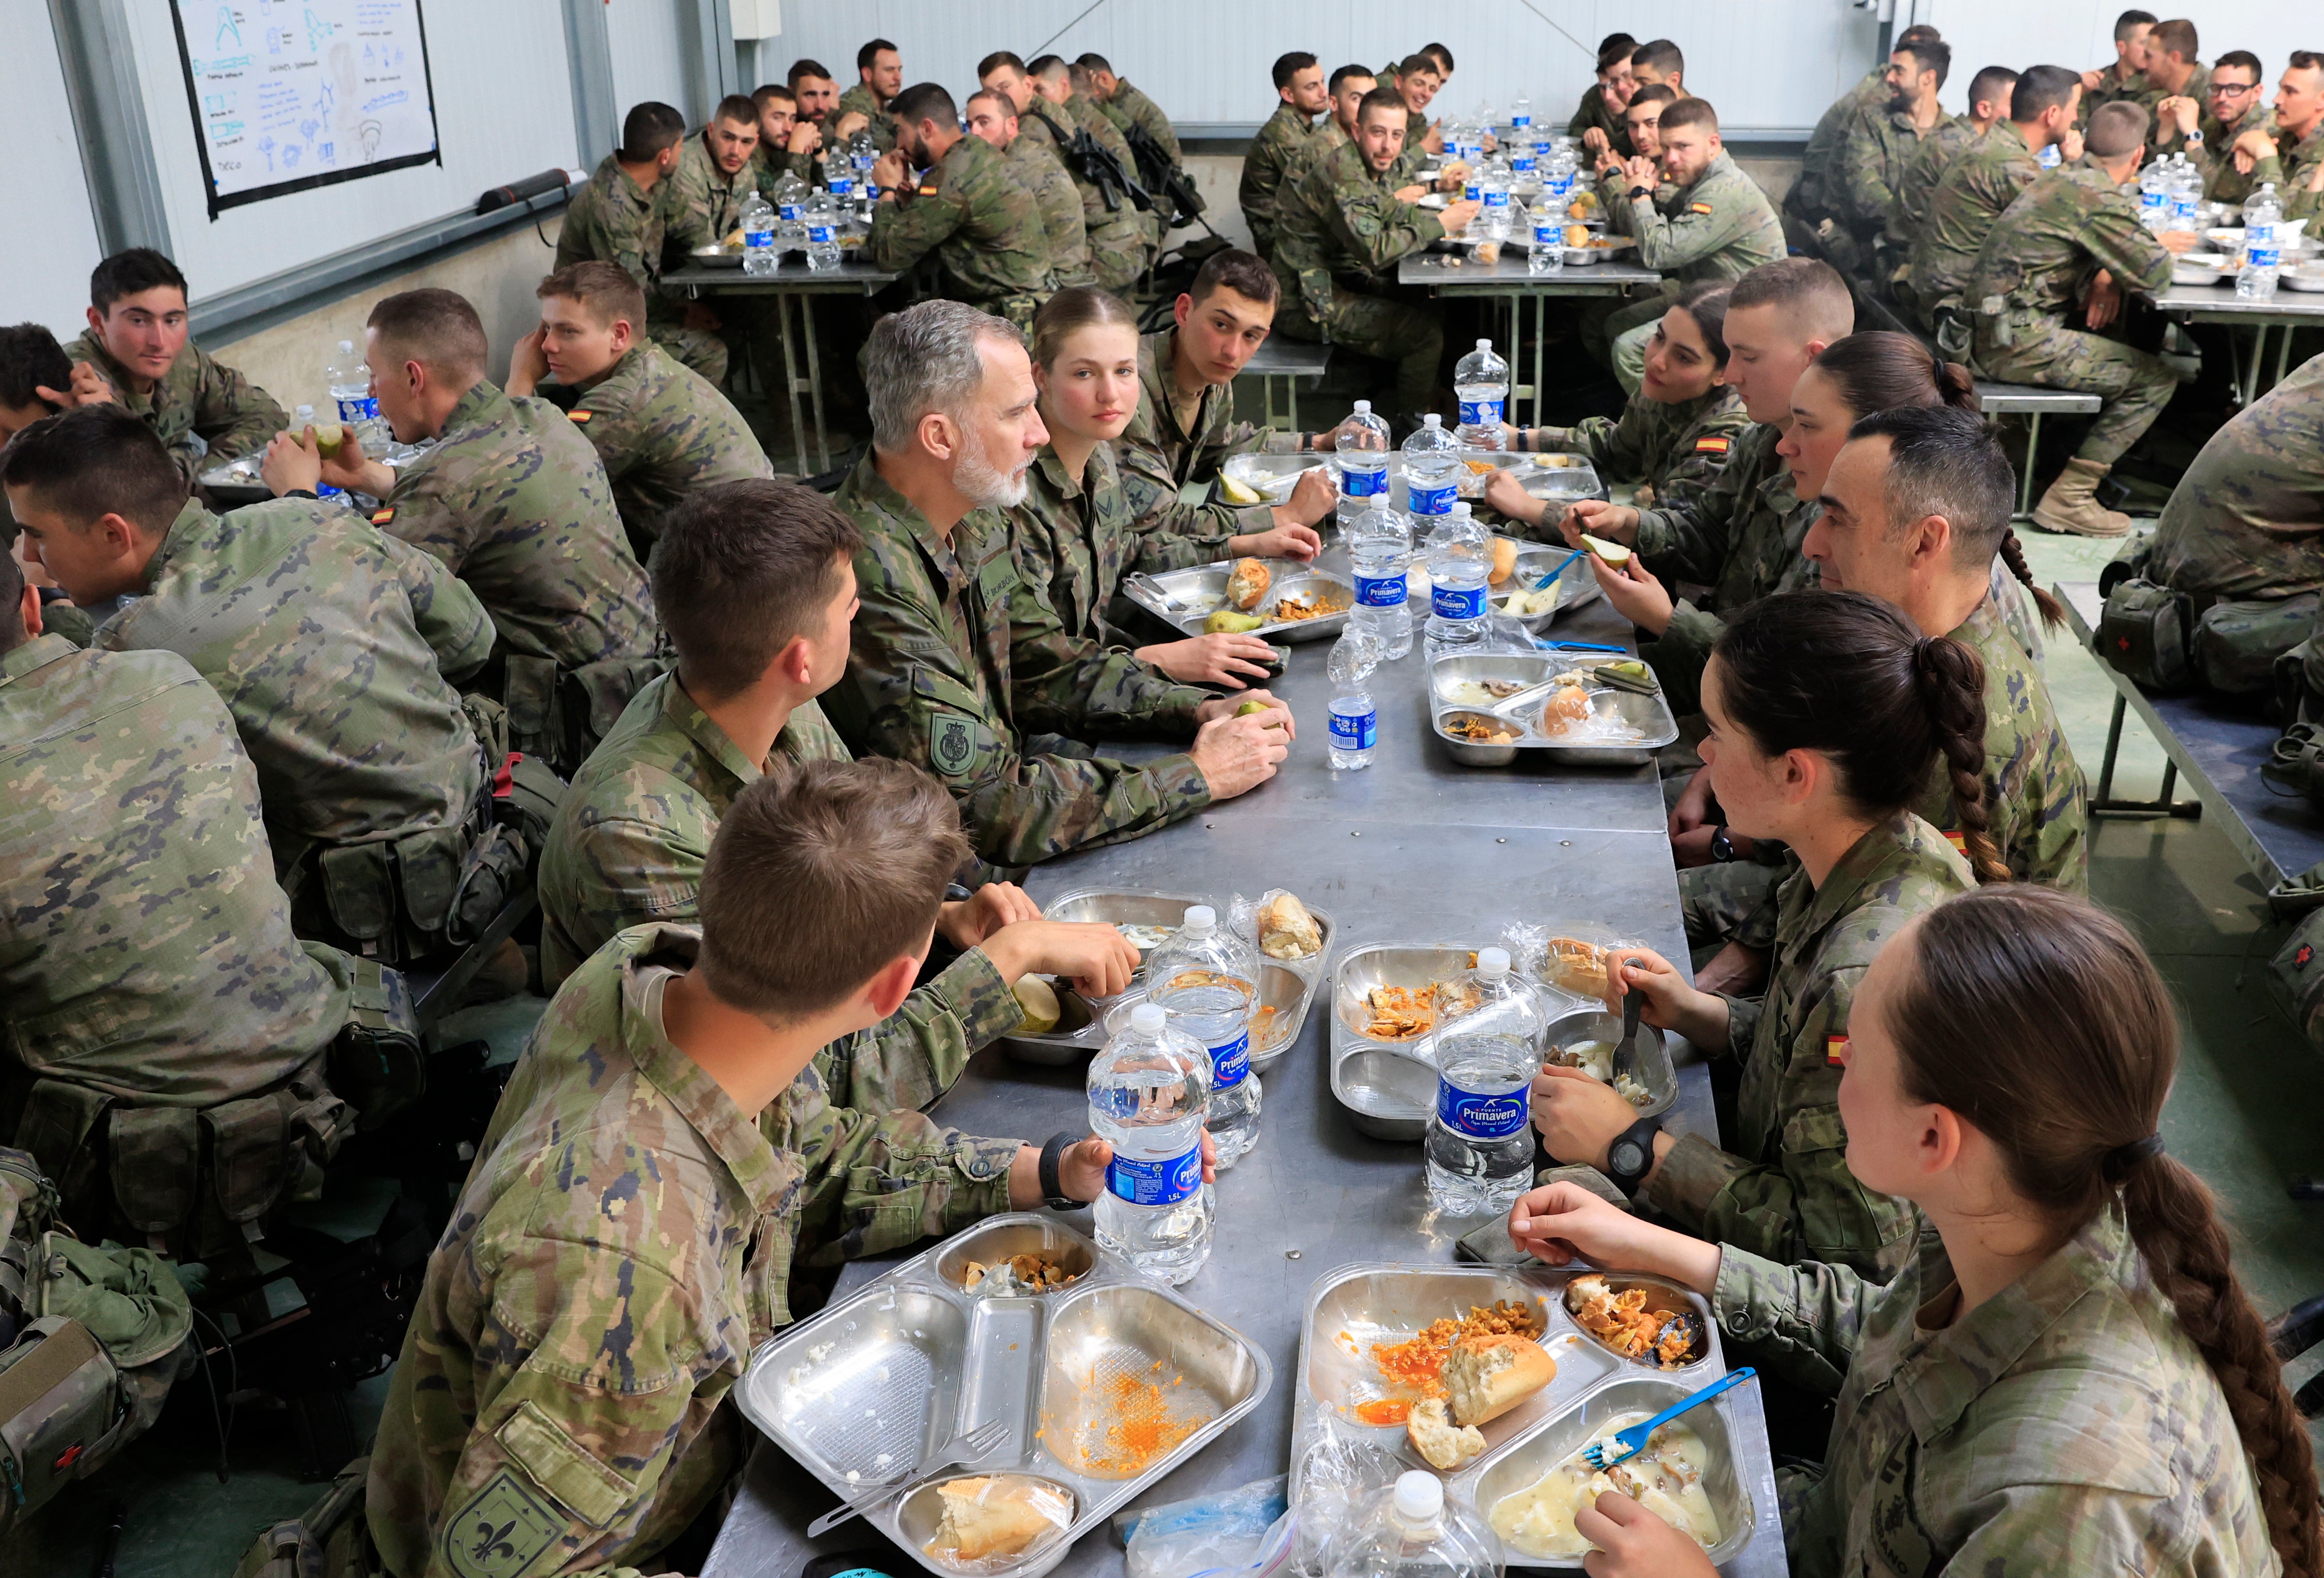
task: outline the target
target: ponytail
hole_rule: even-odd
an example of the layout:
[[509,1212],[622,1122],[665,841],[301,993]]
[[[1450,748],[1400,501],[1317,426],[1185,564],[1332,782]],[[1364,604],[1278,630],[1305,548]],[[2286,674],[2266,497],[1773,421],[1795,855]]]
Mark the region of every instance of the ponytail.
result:
[[1950,362],[1936,362],[1932,365],[1939,405],[1976,412],[1978,409],[1972,372],[1961,364]]
[[1982,661],[1972,649],[1950,637],[1923,639],[1915,651],[1915,675],[1919,693],[1949,770],[1953,800],[1969,863],[1979,882],[2007,882],[2013,876],[1993,844],[1982,772],[1985,765],[1984,735],[1987,715],[1984,697],[1985,678]]
[[2066,610],[2059,599],[2038,585],[2025,558],[2023,548],[2013,528],[2005,526],[1997,551],[2008,570],[2025,588],[2034,603],[2043,627],[2052,631],[2059,629],[2064,623]]

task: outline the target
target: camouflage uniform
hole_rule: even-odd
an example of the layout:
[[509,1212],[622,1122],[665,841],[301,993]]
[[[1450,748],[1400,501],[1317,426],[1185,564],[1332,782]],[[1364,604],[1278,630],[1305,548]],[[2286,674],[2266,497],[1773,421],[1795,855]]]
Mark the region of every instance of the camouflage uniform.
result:
[[1788,254],[1782,224],[1762,189],[1721,152],[1694,183],[1628,201],[1628,233],[1638,238],[1638,263],[1664,273],[1661,291],[1603,316],[1584,317],[1582,337],[1586,346],[1609,360],[1628,392],[1637,389],[1651,329],[1685,283],[1706,279],[1735,280],[1759,265]]
[[1139,400],[1129,425],[1111,447],[1136,529],[1141,533],[1159,532],[1199,545],[1214,559],[1224,556],[1230,538],[1271,531],[1274,522],[1269,504],[1240,505],[1222,501],[1186,505],[1179,497],[1186,484],[1212,482],[1227,457],[1256,448],[1269,453],[1296,453],[1300,435],[1259,429],[1234,420],[1231,385],[1205,385],[1191,429],[1182,425],[1173,372],[1176,327],[1140,337],[1139,346]]
[[727,365],[726,346],[716,332],[686,327],[682,301],[664,292],[660,281],[668,221],[672,211],[670,189],[659,183],[652,193],[641,189],[622,167],[616,155],[608,153],[599,163],[586,185],[568,204],[558,242],[554,266],[559,270],[583,261],[610,261],[630,273],[645,293],[648,304],[648,332],[689,366],[714,383],[723,381]]
[[1397,365],[1397,416],[1413,420],[1432,407],[1443,346],[1443,324],[1435,309],[1398,299],[1391,271],[1399,259],[1443,236],[1443,226],[1431,211],[1396,198],[1396,173],[1375,174],[1352,140],[1324,152],[1320,149],[1278,192],[1277,244],[1270,262],[1281,289],[1274,331],[1305,341],[1327,340]]
[[933,252],[939,269],[941,293],[1001,316],[1028,333],[1034,310],[1047,298],[1051,266],[1042,211],[1027,187],[1010,177],[1002,157],[981,138],[963,134],[935,167],[936,191],[878,203],[862,253],[879,269],[903,273]]
[[1593,127],[1604,131],[1614,152],[1625,159],[1634,156],[1635,149],[1629,139],[1626,117],[1608,109],[1603,101],[1601,86],[1594,83],[1583,92],[1575,113],[1569,120],[1567,134],[1578,140]]
[[[643,924],[696,925],[701,872],[719,823],[737,795],[761,774],[670,674],[650,683],[583,768],[562,799],[541,860],[542,975],[552,992],[617,934]],[[971,949],[909,996],[891,1018],[835,1043],[816,1057],[822,1077],[850,1106],[875,1112],[926,1107],[957,1079],[972,1052],[1014,1028],[1022,1015],[1010,987],[981,949]],[[848,750],[812,701],[795,710],[770,752],[771,761],[848,761]]]
[[792,175],[810,188],[817,183],[818,171],[816,157],[813,153],[792,153],[786,148],[771,148],[762,141],[753,153],[750,168],[756,189],[772,205],[776,188],[784,175]]
[[2216,432],[2181,476],[2156,527],[2148,576],[2200,600],[2280,598],[2324,589],[2324,355],[2309,360]]
[[1134,570],[1150,573],[1210,564],[1222,555],[1200,540],[1137,527],[1113,451],[1102,443],[1092,452],[1083,477],[1069,476],[1053,448],[1044,448],[1028,474],[1027,502],[1008,512],[1010,546],[1020,575],[1051,607],[1067,634],[1101,645],[1123,644],[1106,621],[1108,609],[1124,576]]
[[1868,1191],[1848,1171],[1837,1094],[1842,1075],[1831,1054],[1847,1034],[1853,994],[1869,962],[1908,920],[1974,885],[1969,868],[1940,832],[1903,812],[1866,833],[1834,866],[1819,889],[1796,872],[1781,889],[1772,970],[1763,999],[1729,999],[1729,1047],[1740,1061],[1734,1150],[1722,1151],[1699,1134],[1680,1137],[1646,1186],[1646,1199],[1660,1213],[1716,1241],[1787,1263],[1813,1260],[1843,1266],[1877,1280],[1888,1280],[1906,1263],[1919,1227],[1911,1204]]
[[2087,128],[2090,115],[2099,106],[2109,102],[2125,101],[2137,104],[2149,112],[2151,125],[2153,109],[2163,96],[2149,81],[2143,70],[2124,78],[2120,74],[2119,60],[2100,69],[2100,85],[2096,90],[2085,89],[2078,101],[2077,126]]
[[[261,451],[289,421],[285,411],[267,392],[212,357],[189,338],[162,378],[145,394],[134,393],[127,371],[108,354],[93,330],[85,332],[64,349],[70,361],[89,363],[111,383],[117,402],[152,428],[168,449],[180,475],[191,484],[199,473],[236,457]],[[208,448],[198,455],[191,440],[198,437]]]
[[1126,654],[1072,637],[1015,568],[1003,521],[979,511],[963,520],[945,540],[882,475],[868,453],[835,499],[865,536],[855,564],[862,605],[853,624],[849,676],[832,694],[832,713],[853,744],[927,768],[952,789],[979,854],[999,865],[1022,865],[1084,845],[1123,841],[1192,814],[1210,804],[1210,788],[1190,757],[1178,753],[1139,765],[1093,756],[1079,736],[1124,733],[1189,734],[1205,692],[1168,681]]
[[1966,127],[1963,118],[1942,115],[1924,132],[1907,108],[1884,110],[1870,106],[1849,125],[1840,150],[1828,202],[1837,226],[1849,234],[1857,258],[1849,272],[1867,284],[1877,286],[1887,274],[1895,258],[1887,252],[1876,252],[1876,244],[1886,235],[1890,211],[1917,154],[1930,142],[1955,126]]
[[2153,1285],[2119,1213],[2110,1206],[2016,1282],[1959,1317],[1950,1266],[1932,1232],[1884,1290],[1836,1266],[1781,1266],[1729,1245],[1711,1299],[1728,1345],[1774,1374],[1839,1400],[1822,1466],[1778,1471],[1780,1513],[1793,1573],[1809,1578],[1855,1573],[1879,1578],[1931,1578],[1941,1572],[2010,1578],[2067,1573],[2280,1573],[2257,1487],[2218,1380]]
[[763,1115],[745,1112],[660,1029],[660,970],[690,968],[700,935],[688,927],[640,927],[598,955],[557,994],[512,1080],[447,1232],[436,1247],[395,1372],[370,1465],[365,1511],[371,1536],[392,1574],[622,1572],[644,1565],[707,1507],[741,1463],[742,1429],[725,1400],[756,1345],[791,1319],[786,1289],[794,1266],[880,1252],[1007,1208],[1007,1171],[1019,1146],[962,1136],[913,1112],[876,1117],[828,1106],[812,1066]]
[[640,557],[658,534],[659,520],[693,489],[724,482],[772,476],[772,466],[750,427],[720,390],[650,340],[641,340],[596,381],[582,388],[544,383],[540,397],[563,409],[595,448],[604,469],[620,517]]
[[1947,117],[1916,146],[1895,186],[1881,235],[1888,263],[1886,282],[1893,296],[1907,314],[1917,318],[1920,308],[1911,291],[1911,254],[1915,240],[1927,225],[1934,189],[1951,165],[1984,135],[1967,116]]
[[1005,154],[1008,168],[1035,200],[1043,220],[1053,281],[1060,288],[1095,283],[1087,230],[1080,197],[1052,144],[1023,134],[1020,130]]
[[1239,203],[1251,233],[1254,253],[1264,260],[1270,255],[1274,240],[1278,189],[1285,181],[1296,155],[1314,135],[1314,124],[1309,115],[1293,105],[1284,101],[1261,127],[1247,149],[1238,190]]
[[[1619,420],[1591,417],[1576,427],[1539,429],[1533,431],[1533,448],[1545,451],[1571,451],[1586,456],[1603,481],[1640,483],[1653,488],[1652,506],[1676,510],[1693,503],[1727,465],[1735,447],[1753,426],[1735,389],[1721,385],[1693,400],[1674,404],[1632,395]],[[1541,531],[1545,537],[1555,528],[1554,513],[1544,517]]]
[[[1134,182],[1139,180],[1139,164],[1120,130],[1088,95],[1077,94],[1062,106],[1071,123],[1088,132],[1095,142],[1113,155],[1127,178]],[[1161,235],[1160,224],[1155,214],[1139,211],[1126,196],[1120,200],[1144,251],[1139,263],[1141,268],[1150,262]]]
[[709,150],[706,130],[686,138],[678,167],[669,178],[669,190],[661,201],[665,216],[665,250],[684,253],[724,240],[740,229],[742,203],[749,193],[760,189],[755,165],[748,160],[738,172],[729,177]]
[[1832,188],[1841,146],[1851,124],[1861,115],[1876,110],[1888,97],[1884,65],[1868,72],[1823,112],[1803,152],[1800,175],[1785,197],[1784,209],[1811,229],[1836,206]]
[[[2324,164],[2324,120],[2288,151],[2288,161],[2284,163],[2284,179],[2277,183],[2278,193],[2282,198],[2285,220],[2309,218],[2310,231],[2324,222],[2324,192],[2309,190],[2309,180],[2319,164]],[[2279,160],[2286,160],[2286,152],[2279,147]]]
[[860,81],[841,94],[832,118],[833,122],[851,112],[863,114],[869,124],[867,129],[877,149],[883,154],[897,145],[893,121],[869,85]]
[[192,664],[224,698],[256,771],[277,872],[290,872],[314,846],[393,840],[434,829],[461,829],[475,811],[484,763],[475,732],[446,676],[463,677],[484,664],[493,649],[494,628],[474,593],[431,556],[383,533],[344,506],[286,497],[217,515],[189,500],[147,564],[143,591],[95,632],[95,643],[115,652],[171,650]]
[[1019,116],[1019,137],[1047,147],[1076,189],[1082,204],[1088,258],[1095,283],[1110,291],[1121,292],[1136,280],[1145,266],[1145,233],[1139,215],[1126,196],[1117,196],[1118,208],[1109,209],[1099,187],[1085,178],[1068,151],[1078,122],[1064,109],[1035,96]]
[[1949,299],[1962,294],[1987,236],[2001,214],[2042,171],[2036,157],[2013,122],[1998,122],[1944,171],[1927,201],[1926,222],[1915,234],[1910,262],[1910,288],[1924,329],[1934,328],[1934,310]]
[[[2095,183],[2061,170],[2034,182],[2010,205],[1990,230],[1966,285],[1963,300],[1976,312],[1975,353],[1978,370],[1994,380],[2098,392],[2105,401],[2077,453],[2079,457],[2111,466],[2145,431],[2176,391],[2177,378],[2158,357],[2110,338],[2069,326],[2080,297],[2097,270],[2107,269],[2124,291],[2159,292],[2172,281],[2172,257],[2140,223],[2134,197],[2102,178]],[[1984,310],[1998,297],[2000,312]]]
[[[2232,128],[2224,125],[2207,106],[2199,120],[2199,129],[2205,141],[2189,155],[2204,178],[2203,198],[2208,201],[2239,205],[2266,182],[2277,182],[2279,197],[2282,196],[2281,146],[2272,107],[2255,103]],[[2257,129],[2280,143],[2278,155],[2255,161],[2249,175],[2237,170],[2231,156],[2232,144],[2243,133]]]
[[2165,93],[2149,84],[2150,97],[2144,101],[2150,113],[2148,158],[2154,159],[2174,151],[2172,145],[2177,140],[2175,130],[2166,128],[2153,113],[2163,99],[2172,97],[2190,97],[2203,111],[2208,112],[2210,67],[2199,60],[2192,63],[2188,76],[2175,93]]
[[1106,117],[1125,134],[1132,125],[1143,128],[1161,148],[1173,166],[1184,164],[1182,147],[1172,123],[1157,104],[1126,79],[1117,77],[1114,93],[1102,106]]

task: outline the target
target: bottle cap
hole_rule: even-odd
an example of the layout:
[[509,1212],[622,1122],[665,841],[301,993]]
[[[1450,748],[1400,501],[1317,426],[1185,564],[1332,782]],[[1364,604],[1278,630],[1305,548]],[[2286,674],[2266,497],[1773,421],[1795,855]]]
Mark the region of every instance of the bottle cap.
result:
[[1478,351],[1489,353],[1491,346],[1491,339],[1480,337],[1475,341],[1475,347]]
[[1443,1515],[1444,1500],[1443,1482],[1432,1473],[1413,1470],[1401,1474],[1396,1483],[1393,1499],[1394,1510],[1399,1518],[1408,1522],[1432,1522]]
[[1184,934],[1198,938],[1208,935],[1215,928],[1216,912],[1210,905],[1196,905],[1189,908],[1184,914],[1181,929]]
[[1439,413],[1431,412],[1425,415],[1424,420],[1424,425],[1427,428],[1434,429],[1441,427],[1441,417]]
[[1368,400],[1357,400],[1353,405],[1353,413],[1359,415],[1369,414],[1372,410],[1371,402]]
[[1145,1037],[1159,1036],[1167,1025],[1167,1012],[1158,1005],[1149,1001],[1138,1004],[1132,1010],[1130,1019],[1130,1025],[1133,1033]]
[[1478,956],[1480,973],[1490,979],[1508,974],[1511,966],[1509,954],[1504,949],[1495,946],[1480,950]]

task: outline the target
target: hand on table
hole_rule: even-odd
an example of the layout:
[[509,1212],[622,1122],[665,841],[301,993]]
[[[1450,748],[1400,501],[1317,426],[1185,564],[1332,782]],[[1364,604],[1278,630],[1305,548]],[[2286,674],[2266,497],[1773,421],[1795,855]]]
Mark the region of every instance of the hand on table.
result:
[[1549,1155],[1560,1163],[1587,1165],[1604,1169],[1612,1141],[1639,1120],[1637,1111],[1623,1094],[1581,1069],[1545,1065],[1534,1077],[1531,1086],[1531,1120]]
[[976,890],[968,900],[941,904],[936,928],[948,942],[964,950],[978,946],[1001,928],[1020,921],[1039,919],[1042,913],[1038,904],[1019,887],[1010,882],[990,882]]
[[1546,501],[1536,499],[1527,493],[1508,470],[1496,469],[1488,476],[1483,492],[1483,502],[1509,520],[1538,524],[1545,518],[1549,507]]
[[1578,1257],[1605,1269],[1640,1270],[1659,1239],[1678,1236],[1669,1230],[1646,1223],[1591,1190],[1571,1182],[1559,1182],[1528,1190],[1514,1205],[1508,1224],[1513,1246],[1553,1266],[1564,1266]]
[[1695,1539],[1618,1490],[1600,1493],[1593,1505],[1576,1509],[1574,1529],[1597,1548],[1583,1558],[1583,1570],[1589,1578],[1712,1578],[1718,1570]]
[[1223,685],[1234,690],[1244,690],[1251,679],[1266,679],[1275,651],[1266,641],[1254,635],[1220,632],[1136,649],[1135,657],[1152,664],[1168,677],[1180,682]]
[[[1195,715],[1201,724],[1189,754],[1204,779],[1214,802],[1235,798],[1273,777],[1279,763],[1286,758],[1294,730],[1292,715],[1286,705],[1262,689],[1205,702]],[[1238,717],[1233,711],[1251,699],[1266,703],[1265,711]]]
[[1290,558],[1304,562],[1312,561],[1322,549],[1322,539],[1313,524],[1285,517],[1288,505],[1275,507],[1277,524],[1266,531],[1238,535],[1228,540],[1229,556]]
[[980,946],[1002,976],[1011,983],[1028,974],[1071,978],[1078,991],[1086,998],[1113,997],[1126,991],[1138,966],[1138,950],[1114,926],[1097,922],[1072,923],[1025,918],[1005,926],[983,939]]

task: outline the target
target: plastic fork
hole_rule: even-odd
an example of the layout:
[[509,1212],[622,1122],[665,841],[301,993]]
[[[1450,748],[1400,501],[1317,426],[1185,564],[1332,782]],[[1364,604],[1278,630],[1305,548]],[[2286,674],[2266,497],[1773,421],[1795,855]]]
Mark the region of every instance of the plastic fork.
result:
[[1609,1459],[1602,1442],[1591,1442],[1582,1454],[1591,1468],[1600,1470],[1627,1460],[1644,1450],[1653,1431],[1675,1417],[1708,1401],[1756,1375],[1754,1368],[1744,1367],[1703,1388],[1646,1421],[1618,1432],[1611,1438],[1620,1450]]
[[1588,550],[1584,549],[1577,549],[1571,551],[1568,556],[1554,568],[1536,582],[1533,589],[1536,591],[1546,588]]
[[1609,1060],[1609,1077],[1615,1080],[1628,1074],[1635,1078],[1637,1060],[1636,1045],[1644,1003],[1644,994],[1635,986],[1626,984],[1622,1038],[1611,1053]]
[[959,1432],[941,1447],[926,1466],[916,1465],[874,1487],[871,1492],[853,1500],[816,1519],[807,1528],[807,1537],[814,1538],[853,1518],[868,1512],[892,1493],[896,1486],[918,1472],[933,1473],[968,1462],[999,1444],[1007,1434],[1007,1423],[996,1417],[973,1428]]
[[1553,641],[1536,638],[1534,643],[1536,649],[1546,651],[1605,652],[1629,655],[1628,648],[1616,644],[1587,643]]

